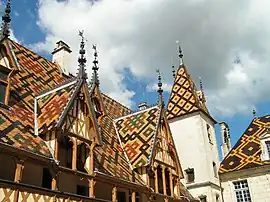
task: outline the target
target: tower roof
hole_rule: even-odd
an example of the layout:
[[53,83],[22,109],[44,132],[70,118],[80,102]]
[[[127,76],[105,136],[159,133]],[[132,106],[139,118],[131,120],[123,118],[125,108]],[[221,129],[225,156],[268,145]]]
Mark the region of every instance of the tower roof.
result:
[[175,78],[167,108],[167,116],[168,120],[197,111],[201,111],[207,115],[212,119],[213,119],[210,115],[206,105],[204,101],[199,98],[196,87],[189,74],[185,65],[182,63],[179,67]]

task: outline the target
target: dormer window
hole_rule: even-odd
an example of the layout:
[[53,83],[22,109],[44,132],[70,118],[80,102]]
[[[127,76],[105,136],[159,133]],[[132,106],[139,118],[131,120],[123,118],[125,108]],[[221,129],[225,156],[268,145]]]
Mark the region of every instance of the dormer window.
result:
[[7,105],[8,103],[8,77],[11,71],[12,70],[5,68],[7,67],[3,67],[0,63],[0,103],[5,104]]
[[8,78],[11,71],[10,64],[10,63],[7,56],[5,47],[2,45],[0,48],[0,104],[4,104],[6,105],[8,104],[9,88],[8,90],[9,84],[9,80]]
[[95,112],[96,114],[96,118],[98,118],[102,115],[102,111],[100,103],[97,97],[93,97],[92,99],[94,107]]
[[270,161],[270,136],[269,129],[268,129],[266,134],[261,137],[261,147],[262,151],[261,156],[262,161]]

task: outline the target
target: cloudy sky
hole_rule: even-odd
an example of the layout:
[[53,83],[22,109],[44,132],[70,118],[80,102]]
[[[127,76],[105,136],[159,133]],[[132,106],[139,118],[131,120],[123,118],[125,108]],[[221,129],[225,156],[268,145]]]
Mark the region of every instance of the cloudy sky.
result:
[[166,99],[173,81],[171,69],[172,64],[179,65],[176,40],[180,43],[184,52],[184,61],[194,81],[198,84],[198,78],[202,77],[208,105],[213,116],[219,121],[225,120],[230,124],[234,143],[252,119],[252,109],[256,108],[258,117],[269,113],[270,90],[270,56],[270,16],[269,11],[270,1],[266,0],[138,0],[102,0],[98,1],[90,0],[41,0],[37,1],[27,0],[13,1],[12,10],[12,27],[15,36],[20,42],[48,58],[58,40],[62,40],[69,44],[72,49],[72,61],[69,68],[71,72],[75,73],[77,68],[76,62],[78,53],[79,43],[78,30],[84,30],[87,44],[88,71],[90,75],[92,56],[91,44],[97,44],[99,53],[100,75],[102,90],[135,110],[137,103],[146,100],[150,103],[154,103],[158,97],[155,92],[156,76],[156,69],[159,68],[162,73]]

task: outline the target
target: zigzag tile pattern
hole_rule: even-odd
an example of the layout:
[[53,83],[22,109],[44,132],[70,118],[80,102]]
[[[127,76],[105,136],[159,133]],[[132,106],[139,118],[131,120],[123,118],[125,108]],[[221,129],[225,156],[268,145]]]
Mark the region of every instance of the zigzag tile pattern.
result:
[[124,150],[128,157],[129,161],[133,168],[137,168],[146,165],[149,161],[150,156],[153,144],[153,139],[156,133],[156,131],[160,110],[160,108],[156,106],[157,107],[149,108],[148,110],[129,115],[119,119],[115,123],[116,129],[121,141]]
[[270,162],[264,161],[261,160],[261,153],[262,151],[260,142],[260,138],[268,129],[270,122],[270,115],[254,119],[244,133],[240,138],[236,144],[231,150],[221,163],[219,173],[223,173],[245,169],[265,165],[270,165]]
[[68,86],[57,91],[47,95],[43,97],[38,100],[38,105],[39,109],[38,120],[39,133],[42,133],[50,130],[57,125],[59,119],[64,109],[71,97],[76,87],[76,84],[72,84]]
[[191,79],[189,75],[185,66],[181,65],[178,69],[174,83],[172,89],[167,108],[167,116],[168,120],[183,115],[199,110],[202,110],[208,114],[210,114],[209,113],[205,104],[202,104],[199,99],[196,90],[197,92],[195,85]]

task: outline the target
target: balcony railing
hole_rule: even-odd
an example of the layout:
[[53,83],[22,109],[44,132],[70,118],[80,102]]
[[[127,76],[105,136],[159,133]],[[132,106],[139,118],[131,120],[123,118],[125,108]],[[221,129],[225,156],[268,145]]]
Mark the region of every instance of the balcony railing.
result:
[[38,187],[19,183],[15,183],[13,182],[0,179],[0,201],[7,202],[11,201],[18,202],[25,202],[29,201],[34,202],[80,202],[109,202],[108,200],[104,200],[95,198],[91,198],[74,194],[63,192],[58,191],[54,191]]

